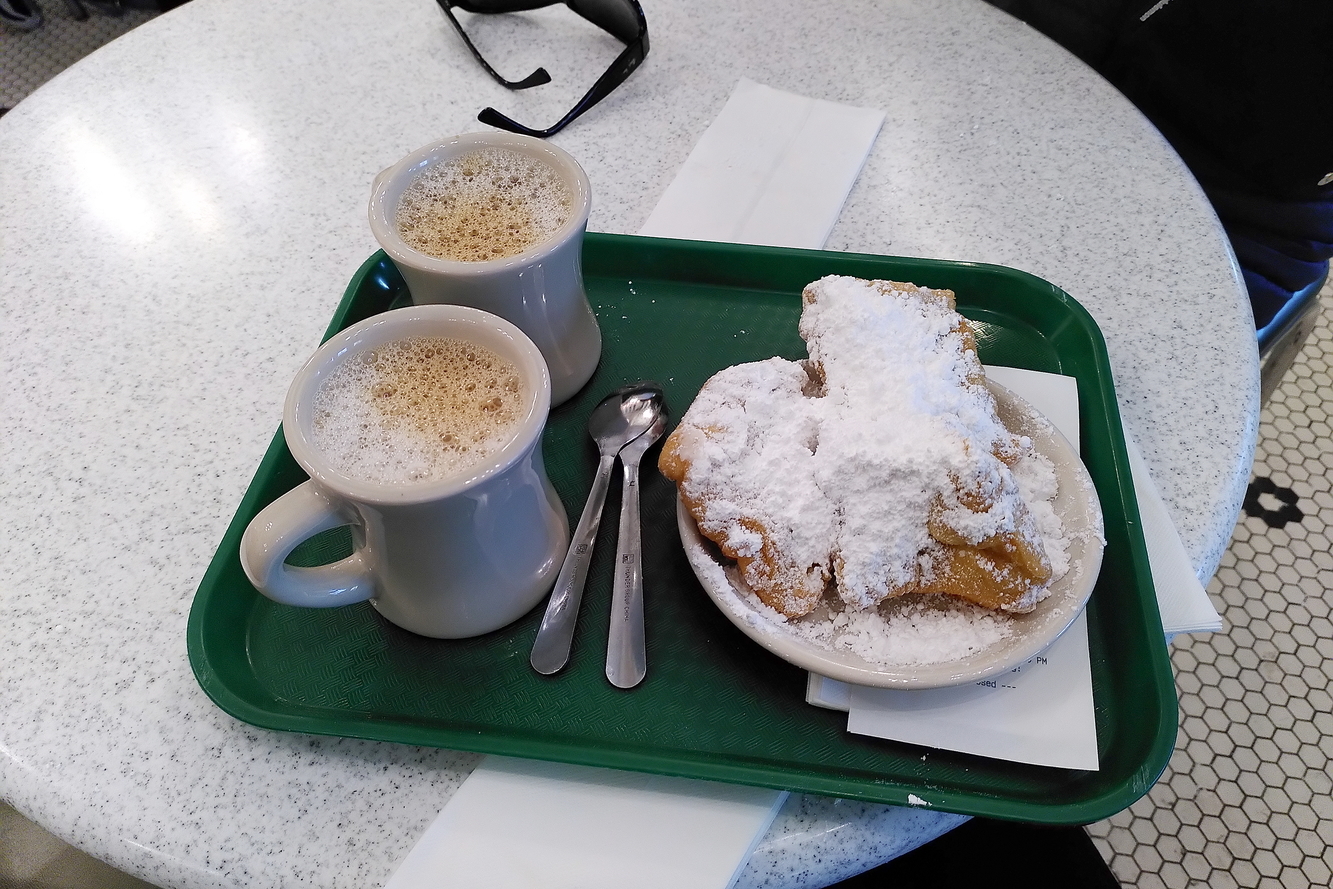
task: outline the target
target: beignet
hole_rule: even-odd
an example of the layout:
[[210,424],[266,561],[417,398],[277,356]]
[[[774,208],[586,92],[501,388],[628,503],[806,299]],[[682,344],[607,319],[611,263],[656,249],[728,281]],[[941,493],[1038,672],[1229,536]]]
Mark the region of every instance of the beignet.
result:
[[1032,449],[1031,441],[1008,431],[998,419],[977,353],[974,330],[954,309],[954,293],[903,283],[830,276],[806,286],[799,328],[810,358],[799,363],[777,358],[725,368],[706,383],[665,444],[658,464],[663,474],[677,483],[681,499],[704,535],[736,562],[743,580],[764,603],[790,618],[808,614],[830,590],[852,609],[870,609],[886,599],[912,593],[944,594],[1015,613],[1030,611],[1045,594],[1052,572],[1042,541],[1009,467]]

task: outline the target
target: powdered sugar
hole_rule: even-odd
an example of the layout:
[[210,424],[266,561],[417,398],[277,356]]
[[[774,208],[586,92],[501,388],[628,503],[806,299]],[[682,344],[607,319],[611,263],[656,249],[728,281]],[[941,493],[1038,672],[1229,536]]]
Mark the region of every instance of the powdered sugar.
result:
[[905,596],[870,610],[858,611],[845,608],[831,612],[821,620],[817,614],[789,621],[790,628],[799,636],[826,650],[848,652],[871,664],[892,665],[922,665],[957,660],[981,653],[1014,634],[1013,618],[1003,613],[942,596]]
[[[739,560],[764,558],[760,566],[743,565],[748,580],[787,615],[802,614],[814,606],[831,576],[841,599],[854,609],[869,609],[884,600],[917,589],[950,588],[936,576],[951,557],[944,545],[984,546],[1002,535],[1040,547],[1008,461],[1031,449],[1030,440],[1012,435],[997,419],[968,327],[951,307],[952,294],[908,285],[831,276],[807,286],[800,328],[811,357],[805,364],[775,359],[727,368],[710,379],[686,414],[668,449],[689,464],[679,481],[703,532]],[[1034,589],[1032,595],[1003,606],[1028,611],[1042,591]]]
[[[850,652],[868,663],[894,667],[955,661],[989,649],[1020,631],[1013,616],[947,596],[904,593],[929,586],[942,553],[941,532],[973,546],[1006,533],[1044,548],[1055,583],[1070,569],[1069,540],[1053,504],[1059,490],[1053,462],[1034,450],[1031,437],[1014,434],[998,420],[968,329],[951,307],[951,294],[903,285],[830,276],[808,287],[800,326],[811,360],[799,363],[775,359],[725,369],[710,380],[682,420],[678,445],[692,470],[680,483],[683,496],[708,508],[694,511],[701,530],[743,560],[761,558],[774,543],[790,558],[781,567],[815,595],[799,610],[781,606],[787,614],[812,613],[790,618],[762,603],[734,566],[725,585],[746,602],[736,611],[758,631],[798,637],[819,649]],[[1030,588],[1014,610],[1027,611],[1048,594],[1049,582]],[[821,595],[831,577],[838,599]]]
[[1066,574],[1070,567],[1069,552],[1070,539],[1060,518],[1055,511],[1055,502],[1058,492],[1057,478],[1051,461],[1042,454],[1034,452],[1016,463],[1013,470],[1021,498],[1025,503],[1043,541],[1046,553],[1052,567],[1052,582],[1057,581]]
[[[829,544],[836,536],[839,506],[820,489],[815,472],[821,422],[820,401],[802,395],[810,380],[801,365],[775,358],[760,362],[734,366],[717,373],[712,384],[700,392],[677,432],[698,477],[709,476],[709,508],[702,524],[706,534],[725,534],[736,558],[760,558],[764,540],[749,518],[762,515],[763,531],[788,555],[786,585],[809,589],[814,597],[822,596],[830,564]],[[710,417],[731,417],[727,434],[717,434],[709,426]]]
[[[734,565],[723,558],[704,541],[687,534],[687,554],[700,581],[728,615],[745,625],[751,635],[777,650],[792,641],[816,651],[850,655],[870,666],[890,671],[961,661],[986,654],[1032,631],[1031,618],[988,609],[946,596],[904,596],[868,609],[852,609],[836,599],[826,599],[811,614],[790,619],[763,603],[749,588]],[[1049,586],[1058,587],[1073,568],[1068,554],[1074,541],[1055,509],[1059,483],[1053,462],[1045,454],[1035,451],[1017,462],[1013,471],[1042,536],[1055,571]],[[1100,538],[1100,522],[1094,522],[1088,529],[1089,535]],[[1034,415],[1028,425],[1046,424]],[[1055,435],[1048,424],[1042,437]],[[1083,495],[1096,497],[1090,488]]]
[[[870,664],[893,667],[933,664],[964,659],[986,651],[1021,631],[1023,618],[940,595],[906,596],[886,601],[876,607],[858,610],[834,601],[804,617],[789,619],[763,604],[746,586],[737,573],[728,574],[732,586],[743,592],[749,607],[764,613],[767,619],[785,626],[783,631],[825,650],[851,653]],[[1019,488],[1034,517],[1053,567],[1052,585],[1059,582],[1069,570],[1069,539],[1054,506],[1058,483],[1052,462],[1042,454],[1035,452],[1018,461],[1013,470]]]

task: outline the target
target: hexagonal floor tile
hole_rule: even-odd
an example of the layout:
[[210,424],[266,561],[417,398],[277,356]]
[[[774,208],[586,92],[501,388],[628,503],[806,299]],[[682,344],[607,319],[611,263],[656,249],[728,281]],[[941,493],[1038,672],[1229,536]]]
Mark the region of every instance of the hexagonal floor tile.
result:
[[1226,622],[1222,633],[1177,638],[1171,647],[1183,720],[1175,754],[1162,778],[1143,800],[1111,819],[1088,826],[1088,832],[1123,886],[1202,887],[1328,886],[1333,855],[1333,804],[1329,803],[1328,761],[1333,755],[1333,698],[1327,691],[1333,672],[1333,630],[1325,597],[1333,585],[1333,492],[1333,440],[1328,423],[1333,401],[1333,283],[1322,290],[1322,315],[1302,354],[1263,411],[1251,486],[1231,545],[1208,589]]

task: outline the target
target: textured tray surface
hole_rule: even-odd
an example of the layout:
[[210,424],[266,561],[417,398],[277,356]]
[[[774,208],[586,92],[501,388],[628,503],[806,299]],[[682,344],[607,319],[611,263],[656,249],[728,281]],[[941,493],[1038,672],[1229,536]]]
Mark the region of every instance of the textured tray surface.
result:
[[[675,526],[674,487],[654,471],[645,472],[642,484],[649,673],[643,684],[628,693],[610,686],[603,674],[619,484],[612,485],[568,668],[551,678],[535,674],[526,662],[544,604],[510,627],[478,639],[448,642],[419,638],[384,622],[367,603],[330,610],[294,609],[269,602],[249,586],[236,559],[240,533],[261,507],[305,479],[277,433],[196,595],[188,629],[189,655],[200,684],[219,706],[241,720],[270,728],[473,750],[754,784],[897,804],[913,793],[940,809],[1047,823],[1090,822],[1124,808],[1144,793],[1165,765],[1175,737],[1175,701],[1101,335],[1085,311],[1054,286],[1015,270],[961,263],[593,235],[584,246],[585,278],[605,336],[602,363],[586,390],[552,413],[543,444],[551,477],[573,520],[578,517],[596,465],[596,451],[583,426],[592,407],[610,388],[641,377],[662,381],[673,416],[678,417],[710,374],[730,364],[777,355],[805,357],[796,329],[803,284],[829,273],[898,279],[957,290],[960,309],[978,325],[982,361],[1074,375],[1079,381],[1085,458],[1106,512],[1107,545],[1103,570],[1088,609],[1102,770],[1079,772],[1020,765],[859,737],[845,732],[846,716],[804,704],[805,672],[765,652],[735,629],[704,594],[687,563]],[[383,253],[374,255],[354,277],[329,333],[407,298],[403,283]],[[332,531],[297,555],[311,565],[345,553],[350,535]]]

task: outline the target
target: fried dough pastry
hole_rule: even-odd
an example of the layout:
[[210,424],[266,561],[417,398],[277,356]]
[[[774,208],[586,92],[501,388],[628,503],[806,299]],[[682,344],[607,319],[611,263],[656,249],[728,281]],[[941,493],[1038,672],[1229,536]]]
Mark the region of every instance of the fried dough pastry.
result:
[[812,381],[802,365],[775,358],[722,370],[705,385],[678,426],[668,438],[659,457],[659,470],[678,484],[680,497],[703,533],[736,563],[744,580],[767,605],[788,616],[809,613],[821,599],[831,578],[831,543],[836,535],[836,504],[816,486],[813,466],[819,419],[806,392]]
[[830,276],[805,288],[799,329],[809,351],[809,361],[770,360],[726,368],[708,381],[665,444],[658,466],[674,482],[701,532],[736,562],[743,580],[766,604],[790,618],[808,614],[831,589],[849,608],[864,609],[909,592],[943,594],[1011,612],[1029,612],[1044,596],[1052,571],[1034,522],[1022,500],[1010,466],[1031,452],[1031,442],[1004,429],[984,380],[973,331],[954,307],[954,293],[903,283]]

